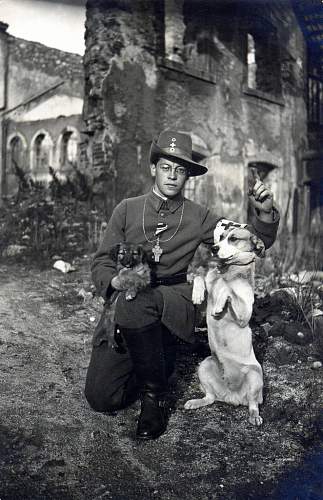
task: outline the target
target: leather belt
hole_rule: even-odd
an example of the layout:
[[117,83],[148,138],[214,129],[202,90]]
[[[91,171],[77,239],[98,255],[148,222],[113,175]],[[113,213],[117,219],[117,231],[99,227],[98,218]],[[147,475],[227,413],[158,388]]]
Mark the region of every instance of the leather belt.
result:
[[151,287],[156,287],[161,285],[168,286],[187,282],[187,274],[185,273],[179,273],[171,276],[167,276],[159,277],[152,275],[151,280]]

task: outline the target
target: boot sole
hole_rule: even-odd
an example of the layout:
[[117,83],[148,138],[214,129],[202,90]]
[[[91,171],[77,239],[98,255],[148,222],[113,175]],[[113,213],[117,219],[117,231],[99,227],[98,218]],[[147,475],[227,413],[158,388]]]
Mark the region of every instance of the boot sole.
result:
[[138,440],[145,441],[152,440],[156,439],[162,435],[166,432],[167,428],[164,429],[164,430],[157,434],[152,436],[144,436],[136,435],[136,439]]

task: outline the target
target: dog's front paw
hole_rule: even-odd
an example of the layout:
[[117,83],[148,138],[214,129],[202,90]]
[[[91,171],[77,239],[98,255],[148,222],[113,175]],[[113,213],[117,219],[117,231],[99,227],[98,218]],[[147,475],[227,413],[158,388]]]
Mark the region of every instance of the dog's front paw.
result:
[[203,278],[199,276],[198,276],[194,278],[192,294],[192,300],[193,304],[198,305],[202,304],[204,300],[206,287],[205,288],[205,283]]
[[126,301],[130,301],[133,300],[136,296],[136,292],[132,290],[127,290],[125,296]]
[[250,414],[249,418],[249,422],[253,425],[258,426],[262,425],[263,421],[262,417],[258,414],[259,415],[254,415]]

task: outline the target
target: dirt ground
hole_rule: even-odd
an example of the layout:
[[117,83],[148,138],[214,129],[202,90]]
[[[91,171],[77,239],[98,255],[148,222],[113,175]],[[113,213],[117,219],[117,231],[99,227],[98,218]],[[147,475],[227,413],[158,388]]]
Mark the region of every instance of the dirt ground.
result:
[[[83,395],[84,382],[91,349],[91,337],[101,309],[101,301],[92,298],[89,274],[89,260],[82,259],[75,272],[64,274],[50,268],[38,268],[7,262],[0,263],[0,373],[1,395],[0,448],[0,500],[76,499],[80,500],[131,499],[251,499],[280,498],[277,488],[282,477],[295,466],[299,467],[310,453],[319,446],[323,436],[323,420],[319,412],[323,407],[323,369],[313,369],[311,346],[290,346],[280,337],[258,338],[255,348],[265,373],[265,401],[261,409],[264,425],[256,429],[247,422],[247,409],[218,404],[199,410],[186,411],[182,408],[186,400],[199,394],[196,366],[207,354],[206,335],[200,332],[200,344],[198,349],[183,345],[179,352],[177,380],[171,391],[172,410],[167,433],[154,442],[137,443],[133,440],[138,403],[116,415],[95,414],[89,407]],[[282,349],[293,353],[284,360],[279,354]]]

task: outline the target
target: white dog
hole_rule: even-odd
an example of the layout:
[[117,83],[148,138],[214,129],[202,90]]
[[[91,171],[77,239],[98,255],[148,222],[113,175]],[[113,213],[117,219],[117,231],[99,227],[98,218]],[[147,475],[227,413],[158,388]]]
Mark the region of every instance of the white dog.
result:
[[203,398],[186,401],[185,409],[193,409],[212,404],[216,400],[238,405],[245,405],[249,407],[249,421],[253,424],[259,426],[262,422],[258,406],[262,401],[263,378],[262,369],[255,356],[252,344],[252,333],[248,324],[252,313],[254,298],[254,261],[256,255],[264,256],[265,248],[263,242],[243,226],[231,228],[224,231],[219,242],[213,246],[212,252],[218,267],[210,267],[205,279],[199,276],[194,279],[192,300],[196,303],[201,303],[206,288],[208,293],[207,302],[207,320],[209,345],[212,354],[200,364],[198,371],[201,388],[205,394]]

